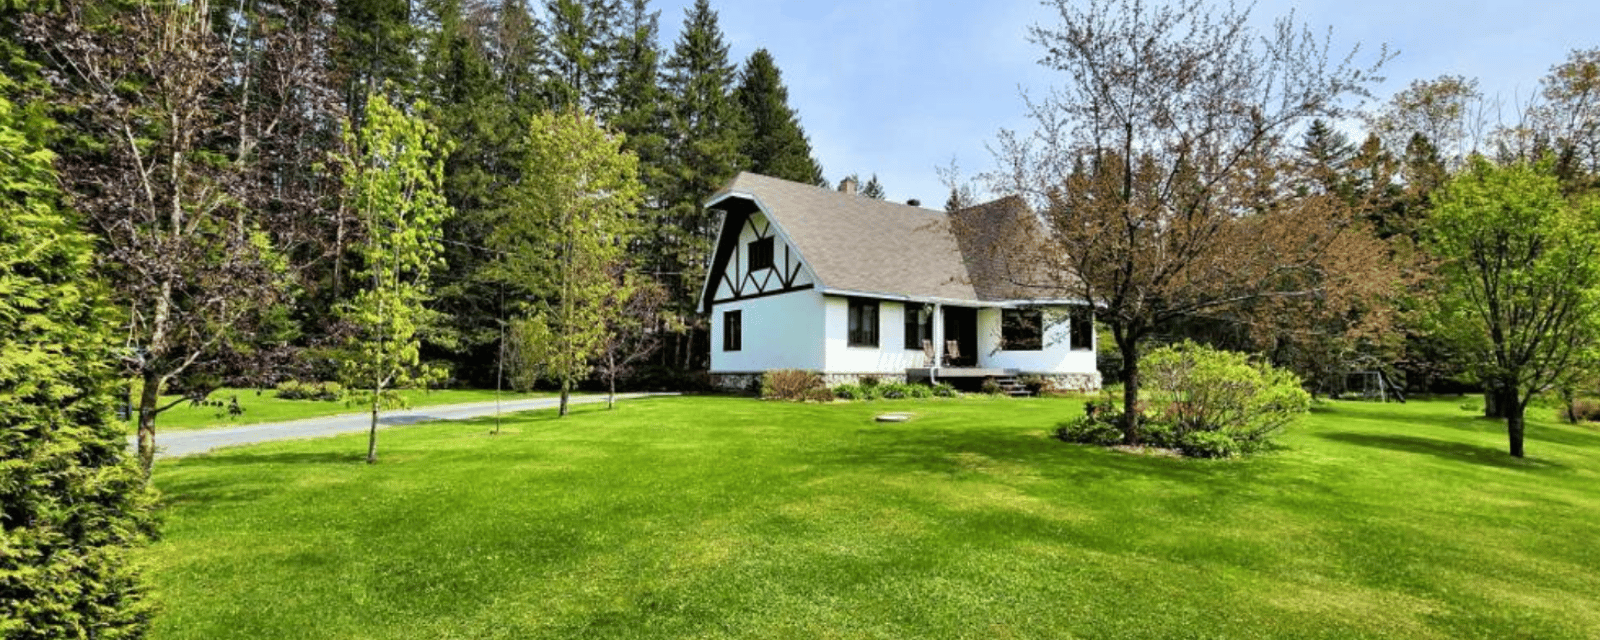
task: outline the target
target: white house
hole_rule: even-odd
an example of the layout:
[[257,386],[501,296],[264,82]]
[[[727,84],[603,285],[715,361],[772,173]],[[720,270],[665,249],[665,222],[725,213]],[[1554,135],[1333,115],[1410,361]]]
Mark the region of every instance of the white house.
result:
[[699,304],[711,323],[711,375],[718,385],[741,389],[767,369],[800,369],[821,372],[831,385],[869,375],[888,380],[978,378],[1039,374],[1061,389],[1099,389],[1091,308],[1078,301],[1024,297],[1006,264],[1011,245],[1042,232],[1038,221],[1018,198],[1005,199],[952,213],[858,196],[850,184],[841,192],[744,172],[705,203],[723,214],[720,230]]

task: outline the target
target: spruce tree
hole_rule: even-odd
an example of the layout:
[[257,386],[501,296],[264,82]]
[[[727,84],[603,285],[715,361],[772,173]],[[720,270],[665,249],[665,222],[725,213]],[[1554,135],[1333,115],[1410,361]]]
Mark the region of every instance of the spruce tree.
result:
[[[142,636],[151,612],[140,598],[136,574],[125,552],[152,534],[151,499],[139,470],[127,459],[122,423],[113,417],[113,334],[106,295],[93,276],[92,242],[61,209],[50,153],[23,129],[38,132],[40,121],[22,122],[10,101],[0,99],[0,182],[7,195],[0,199],[0,637],[18,640],[57,638],[129,638]],[[12,83],[0,75],[0,94]]]
[[[740,151],[745,126],[732,95],[735,72],[715,13],[707,0],[699,0],[687,11],[684,26],[665,65],[665,83],[671,108],[667,141],[669,182],[662,191],[664,213],[658,220],[651,243],[656,252],[651,258],[657,271],[674,275],[666,282],[678,314],[686,320],[695,318],[695,294],[705,275],[716,219],[700,202],[727,182],[747,164]],[[692,329],[672,346],[682,368],[693,368],[703,364],[691,360],[703,333]]]
[[588,113],[599,114],[612,112],[616,100],[614,58],[617,39],[617,27],[621,9],[620,0],[547,0],[545,7],[549,22],[550,48],[548,96],[552,108],[576,107]]
[[795,112],[788,103],[788,92],[773,58],[766,49],[758,49],[747,60],[740,74],[740,83],[734,95],[750,127],[741,150],[749,161],[749,171],[797,182],[819,185],[823,182],[822,170],[812,155],[812,149]]
[[864,196],[880,200],[886,199],[886,192],[876,174],[873,174],[869,180],[862,186],[859,193]]

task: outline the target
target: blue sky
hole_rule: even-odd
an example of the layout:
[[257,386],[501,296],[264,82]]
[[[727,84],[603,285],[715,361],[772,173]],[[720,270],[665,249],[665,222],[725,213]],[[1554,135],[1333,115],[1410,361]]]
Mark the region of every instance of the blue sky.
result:
[[[760,47],[773,53],[825,174],[832,182],[849,173],[878,174],[891,200],[921,199],[925,206],[941,207],[947,194],[934,169],[956,161],[967,176],[990,169],[994,162],[986,147],[1000,128],[1027,129],[1019,87],[1042,93],[1059,79],[1036,63],[1041,50],[1026,40],[1028,26],[1058,24],[1054,9],[1029,0],[977,2],[933,2],[909,0],[711,0],[737,63]],[[1508,101],[1536,93],[1539,79],[1573,49],[1600,47],[1600,2],[1409,2],[1405,0],[1259,1],[1251,15],[1261,26],[1289,13],[1319,31],[1332,27],[1335,51],[1360,43],[1369,54],[1385,43],[1400,54],[1383,69],[1388,81],[1375,91],[1380,100],[1414,80],[1454,74],[1477,78],[1485,95],[1499,95]],[[661,11],[662,45],[670,50],[692,0],[656,0],[651,6]]]

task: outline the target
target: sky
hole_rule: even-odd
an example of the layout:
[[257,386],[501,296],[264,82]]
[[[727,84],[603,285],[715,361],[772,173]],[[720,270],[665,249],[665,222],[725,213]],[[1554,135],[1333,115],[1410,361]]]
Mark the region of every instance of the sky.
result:
[[[947,1],[907,0],[712,0],[733,61],[738,65],[758,48],[766,48],[774,57],[825,176],[835,184],[846,174],[877,175],[891,201],[921,200],[926,207],[941,208],[948,194],[935,169],[955,163],[965,178],[992,169],[996,161],[987,148],[1001,129],[1030,130],[1021,91],[1043,95],[1062,78],[1037,64],[1043,50],[1027,40],[1029,27],[1059,25],[1059,12],[1032,0]],[[1330,29],[1335,52],[1360,44],[1366,62],[1384,45],[1397,54],[1382,70],[1387,80],[1373,91],[1380,101],[1415,81],[1447,74],[1477,78],[1481,92],[1511,102],[1536,94],[1540,79],[1573,50],[1600,47],[1600,2],[1385,0],[1259,0],[1250,15],[1261,28],[1288,14],[1320,34]],[[651,6],[661,12],[661,45],[670,52],[692,0],[655,0]]]

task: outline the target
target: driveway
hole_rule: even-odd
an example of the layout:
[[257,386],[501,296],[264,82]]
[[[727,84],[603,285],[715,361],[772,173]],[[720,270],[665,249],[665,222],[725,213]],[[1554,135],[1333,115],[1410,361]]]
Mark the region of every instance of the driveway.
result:
[[[157,457],[174,457],[206,452],[218,448],[281,440],[315,438],[366,431],[370,425],[370,413],[352,413],[286,422],[257,424],[212,429],[162,432],[158,422],[156,435]],[[495,401],[474,403],[433,406],[386,411],[380,415],[379,428],[442,420],[460,420],[494,415],[497,408]],[[555,408],[559,403],[558,397],[504,401],[497,404],[502,413]],[[607,398],[603,395],[571,396],[569,405],[603,403]],[[664,395],[678,395],[669,393],[630,393],[617,395],[618,400]],[[137,436],[128,436],[129,448],[136,448]]]

